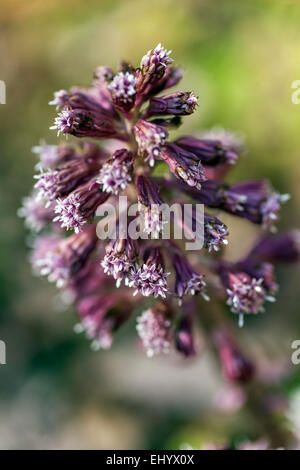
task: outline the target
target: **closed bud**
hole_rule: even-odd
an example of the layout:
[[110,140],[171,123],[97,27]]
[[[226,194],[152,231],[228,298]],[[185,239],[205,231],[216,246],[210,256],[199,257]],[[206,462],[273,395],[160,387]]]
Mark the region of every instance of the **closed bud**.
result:
[[64,198],[57,198],[56,205],[54,211],[58,215],[54,218],[54,222],[57,221],[61,223],[61,227],[67,230],[74,229],[76,233],[80,232],[85,225],[93,218],[98,207],[108,199],[109,195],[106,193],[102,192],[98,185],[93,181],[88,181],[88,182],[78,187],[67,196]]
[[172,94],[156,98],[151,98],[149,106],[146,113],[147,117],[154,115],[188,115],[193,113],[197,104],[197,97],[191,92],[186,92],[180,91]]
[[178,146],[174,144],[168,144],[163,150],[161,154],[162,159],[167,163],[172,173],[179,179],[180,179],[188,185],[198,190],[202,189],[201,188],[201,184],[206,180],[204,173],[204,169],[199,159],[193,154],[182,149]]
[[230,335],[224,331],[217,331],[214,335],[213,339],[219,355],[220,361],[221,362],[224,374],[230,381],[242,383],[247,382],[252,378],[254,373],[254,369],[253,365],[250,361],[242,352],[239,348],[234,342]]

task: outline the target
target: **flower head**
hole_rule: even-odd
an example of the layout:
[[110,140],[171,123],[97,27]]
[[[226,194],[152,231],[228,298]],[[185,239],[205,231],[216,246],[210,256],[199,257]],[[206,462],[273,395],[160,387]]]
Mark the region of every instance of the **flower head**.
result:
[[168,144],[162,152],[161,156],[163,160],[167,163],[171,171],[176,177],[184,182],[189,186],[194,187],[199,190],[201,189],[201,185],[206,179],[204,173],[204,169],[202,165],[200,160],[193,154],[180,148],[180,147],[174,144]]
[[138,146],[139,152],[149,164],[150,166],[154,166],[155,160],[160,157],[162,149],[165,145],[168,133],[164,127],[151,123],[142,119],[140,119],[134,127],[134,133]]
[[227,211],[239,216],[246,218],[251,221],[258,224],[262,224],[264,228],[272,228],[273,224],[278,218],[278,212],[280,208],[280,204],[287,201],[290,198],[288,194],[281,195],[273,191],[268,182],[264,180],[255,180],[236,184],[227,189],[225,187],[223,194],[223,208]]
[[137,319],[137,324],[136,328],[148,357],[152,357],[156,355],[169,353],[171,345],[170,340],[170,333],[171,321],[166,316],[166,309],[157,305],[143,312]]
[[41,276],[47,276],[50,282],[55,282],[58,287],[63,287],[71,276],[77,273],[85,264],[90,253],[95,247],[97,240],[93,226],[87,230],[79,234],[75,234],[65,239],[61,239],[56,237],[45,237],[37,238],[33,253],[31,258],[33,267]]
[[116,281],[117,288],[121,285],[123,279],[126,285],[130,284],[137,269],[137,265],[138,247],[136,242],[129,237],[127,238],[120,238],[110,242],[106,247],[106,254],[101,264],[105,273],[112,276]]
[[150,50],[143,57],[140,64],[140,69],[137,70],[136,75],[137,80],[136,85],[137,92],[140,94],[146,94],[150,92],[152,88],[158,85],[164,74],[168,65],[172,63],[173,59],[170,58],[171,51],[167,51],[167,49],[164,49],[161,44],[158,44],[155,49]]
[[220,127],[216,127],[212,129],[205,131],[201,133],[201,138],[209,142],[210,141],[219,142],[219,146],[223,149],[225,160],[226,163],[231,164],[235,164],[239,156],[243,153],[245,148],[243,136],[230,130],[227,130]]
[[147,112],[147,116],[158,115],[188,115],[193,113],[196,107],[197,103],[197,97],[191,92],[186,92],[180,91],[168,95],[156,98],[151,98]]
[[300,258],[300,230],[292,230],[280,234],[270,235],[270,234],[260,237],[247,256],[246,260],[255,263],[265,261],[273,263],[280,262],[297,262]]
[[245,314],[257,314],[260,312],[264,312],[264,302],[267,300],[274,301],[274,297],[269,297],[263,286],[264,279],[262,277],[258,279],[256,277],[252,277],[248,274],[244,272],[235,272],[227,271],[222,274],[222,278],[227,291],[227,303],[230,307],[232,312],[239,315],[239,326],[243,326],[243,319]]
[[57,116],[54,121],[54,125],[49,128],[52,130],[57,130],[57,135],[64,134],[73,134],[75,135],[80,124],[80,116],[75,113],[74,111],[70,110],[62,110]]
[[68,91],[61,89],[63,90],[61,90],[54,92],[54,98],[49,103],[49,105],[53,105],[56,106],[57,111],[58,110],[62,108],[67,104],[70,97],[70,93]]
[[115,152],[110,160],[101,167],[97,181],[102,187],[103,191],[117,195],[118,194],[126,189],[131,180],[131,175],[133,167],[133,154],[125,149],[120,149]]
[[89,260],[86,264],[81,270],[69,279],[65,287],[65,291],[63,295],[63,299],[67,304],[71,303],[83,297],[94,293],[101,288],[108,287],[110,284],[110,280],[104,273],[102,268],[97,260]]
[[223,246],[228,244],[227,237],[229,233],[227,226],[216,217],[204,213],[204,246],[210,251],[217,251]]
[[153,295],[155,299],[160,296],[165,298],[168,291],[167,282],[167,278],[170,273],[164,271],[164,264],[161,252],[158,247],[152,247],[147,249],[144,256],[144,264],[132,275],[132,279],[129,285],[136,288],[134,295],[140,292],[142,295],[147,297]]
[[154,238],[158,238],[163,229],[164,222],[162,213],[160,208],[163,202],[159,194],[160,189],[156,182],[148,176],[148,178],[141,175],[138,175],[136,179],[136,187],[139,206],[139,210],[142,218],[142,227],[144,231],[148,234],[152,234]]
[[189,136],[182,137],[176,140],[175,143],[184,149],[196,155],[205,165],[212,166],[218,165],[222,163],[235,164],[242,149],[241,145],[232,137],[231,139],[227,134],[222,135],[214,134],[207,134],[200,138]]
[[53,257],[52,253],[53,254],[57,248],[59,243],[62,239],[56,234],[49,235],[39,235],[34,241],[33,248],[30,257],[30,261],[33,271],[35,275],[47,275],[49,271],[48,268],[49,263],[49,259]]
[[165,68],[169,64],[174,60],[169,57],[172,51],[168,51],[159,43],[153,50],[149,50],[146,55],[143,56],[140,66],[144,74],[147,73],[151,74],[156,72],[156,73],[160,70]]
[[57,215],[53,220],[61,223],[61,227],[67,230],[74,229],[76,233],[80,232],[87,223],[94,215],[99,205],[103,204],[108,199],[109,195],[101,191],[94,181],[88,181],[88,182],[78,187],[64,198],[57,198],[56,205],[54,211]]
[[75,89],[70,92],[62,109],[55,119],[54,124],[50,129],[56,129],[58,134],[70,134],[79,137],[112,138],[124,138],[122,127],[119,122],[115,113],[112,114],[105,106],[102,106],[101,99],[94,88],[87,90]]
[[40,156],[40,161],[38,165],[38,167],[46,169],[50,168],[56,165],[62,160],[60,153],[60,149],[59,146],[55,145],[49,145],[42,143],[38,146],[34,146],[32,149],[32,152]]
[[124,293],[120,292],[117,294],[119,295],[109,296],[102,294],[95,294],[87,296],[78,301],[77,306],[78,312],[81,320],[80,324],[75,325],[75,332],[79,333],[85,331],[88,337],[93,340],[91,346],[93,350],[105,349],[104,350],[110,349],[113,341],[113,337],[114,333],[127,318],[128,314],[122,307],[122,302],[124,302]]
[[184,295],[195,295],[199,293],[207,300],[209,299],[205,292],[206,283],[205,283],[203,275],[196,272],[189,263],[187,259],[183,254],[175,252],[173,256],[173,263],[176,274],[175,291],[176,294],[181,300]]
[[55,169],[42,172],[34,177],[38,180],[34,187],[38,192],[39,196],[47,201],[48,205],[54,199],[68,195],[73,190],[80,184],[82,184],[97,173],[100,167],[100,163],[97,159],[89,158],[83,158],[70,161],[62,166]]
[[17,212],[20,217],[24,217],[26,226],[32,230],[38,232],[43,229],[46,224],[52,220],[53,216],[53,207],[45,207],[44,201],[39,198],[36,193],[34,193],[27,197],[22,200],[23,205]]
[[113,102],[116,107],[122,111],[127,112],[134,106],[135,100],[136,91],[135,87],[136,81],[134,74],[127,72],[121,72],[116,75],[108,85],[108,89],[110,90]]

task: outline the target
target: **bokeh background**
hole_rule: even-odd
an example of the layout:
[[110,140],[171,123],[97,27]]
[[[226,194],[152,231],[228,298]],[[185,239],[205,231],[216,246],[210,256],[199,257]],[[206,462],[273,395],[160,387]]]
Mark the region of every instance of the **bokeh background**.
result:
[[[172,58],[187,71],[180,87],[196,92],[200,106],[194,115],[185,119],[183,130],[191,132],[218,125],[235,130],[245,136],[248,151],[230,177],[231,181],[252,177],[269,177],[278,191],[292,193],[292,199],[282,210],[280,228],[299,226],[300,184],[300,105],[291,104],[292,82],[300,78],[300,5],[298,1],[272,0],[251,1],[183,0],[0,0],[0,78],[7,84],[7,104],[0,106],[0,337],[7,345],[7,365],[0,366],[0,448],[45,448],[152,449],[175,448],[186,442],[198,449],[203,441],[225,439],[235,432],[259,438],[259,424],[251,421],[244,411],[225,413],[220,397],[226,387],[216,364],[206,348],[194,362],[186,362],[176,357],[149,359],[135,346],[134,320],[119,333],[112,351],[93,353],[85,339],[72,333],[76,318],[73,311],[62,310],[56,290],[46,282],[33,277],[28,263],[27,234],[16,214],[22,198],[31,190],[35,158],[30,149],[44,137],[48,143],[56,143],[56,133],[49,130],[55,111],[47,104],[55,90],[90,83],[93,70],[100,64],[116,67],[119,59],[127,58],[137,64],[144,53],[159,42],[173,50]],[[290,364],[291,342],[300,338],[299,293],[299,268],[283,268],[278,274],[281,287],[278,300],[265,314],[248,321],[241,335],[258,360],[262,377],[271,376],[287,394],[298,388],[300,367]],[[258,230],[248,223],[227,217],[223,220],[231,225],[229,257],[237,257],[249,247]]]

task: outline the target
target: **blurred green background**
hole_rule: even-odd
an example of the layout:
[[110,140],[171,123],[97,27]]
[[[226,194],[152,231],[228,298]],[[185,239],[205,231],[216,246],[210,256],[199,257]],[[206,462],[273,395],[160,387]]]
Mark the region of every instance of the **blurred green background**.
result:
[[[7,85],[7,105],[0,105],[0,205],[0,338],[7,343],[7,365],[0,367],[0,448],[94,448],[123,449],[178,448],[183,441],[199,448],[202,441],[224,439],[236,428],[256,437],[256,425],[241,413],[230,415],[217,411],[218,392],[223,388],[221,374],[206,350],[192,363],[173,358],[148,360],[135,346],[133,322],[120,333],[111,352],[92,353],[86,340],[71,331],[76,320],[73,311],[62,311],[54,287],[32,276],[27,259],[26,232],[16,214],[21,198],[31,190],[35,158],[30,149],[44,137],[48,143],[56,143],[56,133],[49,130],[55,111],[47,104],[55,90],[91,83],[92,71],[101,64],[117,67],[119,59],[128,59],[137,65],[144,53],[160,42],[173,51],[172,58],[187,71],[180,87],[198,94],[200,104],[196,113],[186,119],[182,131],[192,132],[218,125],[237,131],[245,136],[248,151],[230,177],[232,181],[253,177],[269,177],[278,191],[291,193],[293,198],[283,209],[279,228],[299,226],[300,184],[300,105],[291,104],[292,82],[300,78],[300,5],[298,1],[278,0],[221,1],[215,0],[88,0],[0,0],[0,77]],[[299,302],[299,269],[281,269],[279,276],[281,287],[277,303],[268,309],[267,313],[248,322],[241,334],[257,356],[263,349],[266,364],[259,363],[269,371],[290,362],[290,342],[300,337]],[[231,228],[229,256],[236,257],[250,245],[257,232],[250,224],[225,217]],[[297,366],[292,366],[292,373],[298,374]]]

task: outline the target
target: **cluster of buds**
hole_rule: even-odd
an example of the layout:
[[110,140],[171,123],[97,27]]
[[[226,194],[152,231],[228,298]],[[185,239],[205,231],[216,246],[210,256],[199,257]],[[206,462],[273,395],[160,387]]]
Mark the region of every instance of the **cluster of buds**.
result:
[[[52,127],[61,135],[78,137],[57,146],[43,143],[33,149],[39,157],[34,191],[24,202],[19,212],[30,229],[38,233],[34,242],[31,260],[35,273],[47,277],[62,289],[62,298],[75,304],[80,320],[75,331],[85,331],[95,348],[110,348],[115,333],[138,304],[137,333],[149,357],[175,350],[185,356],[193,356],[196,351],[195,332],[198,312],[209,307],[209,300],[216,296],[224,300],[224,306],[239,316],[241,326],[245,315],[255,315],[262,311],[266,301],[273,301],[278,287],[274,276],[274,264],[278,262],[292,262],[299,259],[299,233],[294,231],[272,235],[280,206],[289,197],[275,192],[266,180],[258,180],[227,184],[223,179],[238,160],[243,148],[240,139],[230,132],[220,130],[172,139],[171,130],[180,124],[183,117],[191,114],[197,109],[197,96],[191,91],[166,91],[182,79],[182,70],[172,65],[171,52],[159,45],[143,57],[138,68],[123,62],[117,73],[107,67],[98,67],[90,88],[75,87],[57,92],[50,104],[56,107],[58,114]],[[206,206],[202,223],[203,245],[201,253],[185,251],[181,243],[163,239],[164,226],[163,207],[175,202],[182,206],[189,203],[191,226],[197,225],[196,203]],[[140,239],[133,239],[126,227],[107,243],[96,236],[96,218],[98,207],[109,202],[115,207],[121,194],[137,205],[141,230]],[[222,257],[226,246],[230,241],[229,230],[222,220],[222,211],[261,226],[265,232],[247,255],[233,264]],[[245,380],[253,370],[229,338],[220,334],[214,341],[226,374],[231,380]],[[184,227],[186,220],[174,216],[173,223]],[[98,139],[111,141],[100,148]],[[117,215],[116,223],[120,229],[121,223]],[[91,143],[83,138],[97,139]]]

